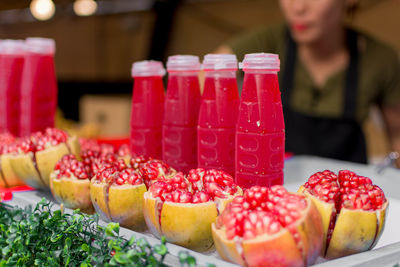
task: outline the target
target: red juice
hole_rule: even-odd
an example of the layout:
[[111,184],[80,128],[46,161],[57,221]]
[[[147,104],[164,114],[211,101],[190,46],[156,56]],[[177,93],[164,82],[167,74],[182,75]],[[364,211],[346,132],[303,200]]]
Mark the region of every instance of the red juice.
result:
[[277,73],[279,70],[279,60],[278,55],[261,53],[259,54],[247,54],[243,62],[243,69],[245,73],[242,94],[239,109],[239,115],[236,133],[236,180],[237,184],[246,188],[256,185],[265,186],[271,186],[277,184],[283,184],[284,150],[285,139],[284,126],[284,120]]
[[20,127],[19,132],[20,136],[26,136],[33,132],[45,130],[48,127],[54,127],[54,121],[57,104],[57,92],[58,94],[54,61],[55,45],[54,40],[43,38],[28,38],[26,41],[26,53],[21,86],[20,109]]
[[162,77],[165,73],[162,63],[157,61],[141,61],[133,64],[132,69],[132,76],[134,80],[132,103],[130,141],[131,151],[138,155],[146,155],[158,159],[162,159],[162,127],[164,103],[164,87]]
[[200,68],[199,60],[197,56],[172,56],[168,58],[167,69],[169,74],[165,104],[163,126],[163,137],[162,141],[163,149],[163,160],[171,166],[179,171],[186,172],[193,168],[197,168],[197,129],[200,101],[200,89],[198,75]]
[[237,64],[236,55],[230,55],[210,54],[205,56],[203,63],[203,68],[205,72],[205,81],[200,110],[198,126],[198,166],[207,169],[220,169],[234,175],[235,171],[235,130],[238,112],[239,98],[236,76]]
[[1,42],[0,51],[0,132],[8,132],[16,136],[19,134],[19,120],[20,104],[19,100],[20,96],[20,91],[21,79],[24,61],[24,41],[20,40],[5,40]]

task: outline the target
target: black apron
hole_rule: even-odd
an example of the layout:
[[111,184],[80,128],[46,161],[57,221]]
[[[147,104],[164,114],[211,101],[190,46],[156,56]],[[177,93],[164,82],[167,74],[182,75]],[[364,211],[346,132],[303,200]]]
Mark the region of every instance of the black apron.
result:
[[308,115],[294,111],[290,106],[290,98],[293,85],[297,48],[288,31],[288,40],[285,64],[280,82],[281,87],[283,108],[285,120],[286,142],[286,151],[298,154],[306,154],[361,163],[366,163],[367,161],[365,138],[362,129],[356,119],[357,92],[358,78],[358,64],[357,33],[348,29],[347,40],[348,46],[350,53],[350,59],[348,68],[346,72],[343,114],[340,118],[327,118]]

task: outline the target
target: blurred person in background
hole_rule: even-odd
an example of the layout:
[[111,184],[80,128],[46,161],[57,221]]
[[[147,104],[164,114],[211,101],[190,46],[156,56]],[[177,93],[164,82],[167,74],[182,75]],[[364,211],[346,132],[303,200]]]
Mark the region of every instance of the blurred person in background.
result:
[[381,109],[393,151],[400,152],[400,70],[399,57],[394,50],[364,33],[347,27],[344,21],[349,14],[354,12],[358,4],[358,0],[278,0],[287,23],[281,25],[253,30],[231,40],[217,49],[216,53],[235,53],[240,60],[248,53],[263,52],[280,54],[281,62],[281,70],[279,74],[286,130],[286,150],[298,154],[314,155],[362,163],[367,163],[365,138],[361,126],[367,117],[371,106],[376,105]]

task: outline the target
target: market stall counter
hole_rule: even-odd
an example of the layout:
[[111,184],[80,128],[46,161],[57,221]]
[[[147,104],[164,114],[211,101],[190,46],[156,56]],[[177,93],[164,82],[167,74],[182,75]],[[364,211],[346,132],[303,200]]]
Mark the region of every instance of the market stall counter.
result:
[[[394,266],[400,262],[400,170],[392,168],[380,169],[375,165],[366,165],[309,156],[295,156],[286,160],[284,169],[285,177],[284,185],[289,191],[296,192],[305,181],[311,175],[316,172],[328,169],[334,172],[347,169],[355,172],[363,176],[370,177],[377,185],[383,189],[390,204],[389,211],[387,215],[385,229],[379,241],[373,250],[344,257],[329,261],[319,258],[315,266]],[[187,251],[196,258],[196,262],[197,266],[208,266],[208,264],[213,264],[217,266],[238,266],[221,260],[216,251],[212,251],[208,253],[200,253],[175,245],[167,243],[169,253],[164,263],[171,266],[179,266],[179,258],[178,256],[180,251]],[[54,202],[54,200],[50,193],[45,191],[24,191],[22,192],[14,192],[12,200],[6,202],[12,205],[23,207],[29,205],[34,205],[44,197]],[[146,238],[150,244],[158,244],[159,240],[153,236],[148,232],[140,233],[122,228],[120,233],[127,238],[133,236]],[[56,205],[53,207],[57,208],[60,206]]]

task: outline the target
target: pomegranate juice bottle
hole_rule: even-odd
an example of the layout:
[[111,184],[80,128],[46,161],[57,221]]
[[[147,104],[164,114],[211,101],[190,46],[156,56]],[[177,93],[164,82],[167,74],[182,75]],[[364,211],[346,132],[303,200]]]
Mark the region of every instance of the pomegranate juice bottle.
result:
[[141,155],[146,155],[158,159],[162,159],[162,127],[164,104],[164,87],[162,78],[165,74],[165,70],[163,67],[161,62],[155,61],[141,61],[133,64],[132,69],[132,76],[134,80],[132,103],[130,141],[131,151],[136,154]]
[[224,170],[232,175],[235,175],[235,131],[238,113],[239,97],[236,78],[237,62],[235,55],[225,54],[209,54],[205,56],[203,63],[203,69],[205,72],[205,81],[200,110],[198,126],[198,166],[207,169],[211,168]]
[[57,86],[54,62],[55,44],[54,39],[38,38],[27,38],[25,43],[26,45],[26,53],[24,66],[21,85],[20,112],[20,135],[25,136],[37,131],[41,131],[48,127],[54,127],[54,120],[57,103]]
[[20,96],[20,91],[21,79],[24,61],[24,41],[20,40],[3,40],[0,45],[0,132],[8,132],[16,136],[19,134],[19,122],[20,104],[19,100]]
[[165,103],[163,126],[163,160],[171,166],[179,171],[186,172],[191,169],[197,167],[197,126],[200,103],[200,89],[198,76],[200,68],[199,58],[197,56],[181,55],[169,57],[167,62],[168,80],[167,91]]
[[254,185],[267,186],[271,186],[277,184],[283,184],[284,148],[285,139],[284,126],[284,120],[277,73],[280,67],[278,55],[274,54],[256,53],[256,54],[246,54],[241,66],[245,73],[242,93],[240,102],[238,122],[236,132],[236,183],[240,186],[247,188]]

